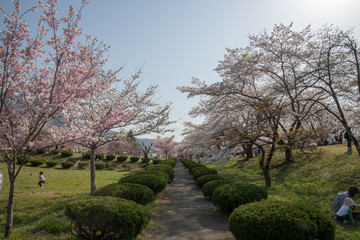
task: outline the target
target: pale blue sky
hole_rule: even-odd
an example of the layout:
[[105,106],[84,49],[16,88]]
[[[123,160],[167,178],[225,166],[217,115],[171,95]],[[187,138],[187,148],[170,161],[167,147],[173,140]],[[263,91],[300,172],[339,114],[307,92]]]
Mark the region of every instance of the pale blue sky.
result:
[[[176,90],[176,86],[190,85],[192,77],[197,77],[210,83],[221,80],[213,70],[226,53],[225,48],[245,47],[248,43],[247,38],[248,33],[258,33],[266,29],[271,31],[274,25],[282,23],[287,25],[293,22],[295,29],[301,29],[310,24],[314,30],[325,24],[332,24],[345,29],[355,27],[356,37],[360,40],[360,0],[355,0],[93,0],[84,10],[82,25],[85,32],[97,37],[111,47],[108,56],[108,67],[113,69],[125,64],[125,68],[120,75],[125,77],[135,72],[136,68],[143,66],[143,85],[159,84],[159,90],[157,94],[160,102],[172,102],[171,118],[180,122],[174,126],[177,141],[183,139],[180,135],[182,128],[181,122],[191,120],[187,113],[196,104],[196,100],[188,100],[185,95]],[[65,6],[74,4],[75,0],[60,0],[60,5]],[[11,0],[0,0],[0,7],[7,7]],[[37,1],[26,0],[26,5]]]

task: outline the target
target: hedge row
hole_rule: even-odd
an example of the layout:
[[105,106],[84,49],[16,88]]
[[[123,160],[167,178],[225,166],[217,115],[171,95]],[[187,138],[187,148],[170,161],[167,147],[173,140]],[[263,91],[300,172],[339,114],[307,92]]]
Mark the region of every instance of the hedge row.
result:
[[204,197],[211,199],[215,205],[225,213],[229,215],[229,229],[238,240],[266,239],[271,240],[283,240],[292,239],[297,240],[308,239],[331,240],[335,239],[335,225],[331,219],[313,206],[303,203],[282,202],[270,200],[267,200],[267,193],[265,189],[252,184],[237,182],[231,182],[224,180],[216,174],[208,174],[210,169],[199,163],[187,160],[183,160],[184,164],[196,180],[196,183],[202,190]]

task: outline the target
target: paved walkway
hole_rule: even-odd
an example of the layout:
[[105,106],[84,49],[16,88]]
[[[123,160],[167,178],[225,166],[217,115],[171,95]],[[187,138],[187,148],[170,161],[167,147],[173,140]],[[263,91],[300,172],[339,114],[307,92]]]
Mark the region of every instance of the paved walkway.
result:
[[228,230],[228,223],[226,217],[220,212],[214,209],[212,203],[204,198],[202,192],[195,184],[194,180],[185,167],[181,164],[177,164],[175,170],[175,177],[173,181],[163,193],[161,194],[159,203],[160,207],[160,210],[155,217],[157,224],[161,226],[161,229],[155,232],[150,233],[149,239],[162,240],[231,240],[235,239]]

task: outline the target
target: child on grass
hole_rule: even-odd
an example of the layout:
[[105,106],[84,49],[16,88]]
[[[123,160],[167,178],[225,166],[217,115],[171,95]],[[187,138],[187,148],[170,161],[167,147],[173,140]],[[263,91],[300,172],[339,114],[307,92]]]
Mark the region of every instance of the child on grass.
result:
[[344,222],[342,223],[346,223],[350,222],[354,224],[355,222],[353,218],[352,211],[354,207],[355,209],[355,204],[353,200],[352,199],[347,197],[347,199],[346,197],[344,203],[341,207],[337,212],[336,215],[337,219],[338,219]]
[[45,176],[44,178],[43,173],[44,172],[40,171],[39,176],[39,182],[38,183],[41,188],[44,186],[41,184],[45,184]]

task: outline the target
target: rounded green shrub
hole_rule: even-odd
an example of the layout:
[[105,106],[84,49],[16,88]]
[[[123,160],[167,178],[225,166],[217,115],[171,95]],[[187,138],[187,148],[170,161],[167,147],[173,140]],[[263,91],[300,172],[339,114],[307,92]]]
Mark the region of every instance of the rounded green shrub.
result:
[[41,158],[36,158],[38,159],[31,159],[30,162],[31,166],[37,167],[45,163],[47,161]]
[[121,155],[117,157],[117,161],[122,162],[123,162],[127,160],[128,156],[124,155]]
[[57,155],[61,152],[57,149],[52,149],[50,153],[53,155]]
[[23,163],[24,164],[28,163],[31,159],[28,157],[26,159],[22,156],[20,157],[18,157],[17,160],[17,164],[19,164],[19,165]]
[[335,225],[331,218],[323,213],[317,207],[304,203],[282,202],[266,200],[259,201],[241,206],[233,211],[229,218],[229,229],[237,239],[246,240],[258,239],[279,240],[286,240],[290,239],[295,240],[309,240],[313,239],[326,240],[331,240],[335,239]]
[[193,172],[192,177],[193,175],[194,180],[196,180],[200,177],[206,175],[213,174],[217,174],[217,171],[214,169],[208,169],[204,168],[206,169],[199,169]]
[[131,240],[135,238],[149,221],[151,216],[148,210],[143,206],[129,200],[113,197],[89,197],[71,202],[66,206],[65,213],[72,221],[73,226],[75,233],[73,234],[82,239],[120,239]]
[[143,185],[132,183],[113,183],[115,184],[110,184],[103,187],[97,189],[94,194],[96,196],[109,196],[131,200],[139,204],[145,205],[153,201],[154,201],[155,197],[153,191],[148,187]]
[[47,167],[54,167],[59,164],[59,161],[51,160],[53,161],[47,161],[46,163]]
[[106,164],[102,162],[96,162],[95,165],[95,169],[97,170],[101,170],[106,168]]
[[157,175],[163,177],[166,181],[168,183],[170,182],[170,178],[168,174],[166,172],[158,170],[153,170],[147,171],[148,170],[141,172],[137,172],[137,174],[150,174]]
[[169,175],[169,181],[171,182],[174,178],[175,174],[174,176],[174,169],[171,167],[167,165],[163,165],[160,164],[156,165],[151,165],[147,167],[146,166],[146,171],[162,171]]
[[38,154],[42,154],[46,153],[47,150],[45,149],[36,149],[36,153]]
[[153,164],[158,164],[163,160],[159,159],[153,159],[152,162],[153,160]]
[[208,182],[216,180],[223,180],[225,179],[217,174],[207,174],[209,175],[204,175],[200,177],[196,180],[196,185],[200,188],[202,188],[204,184],[206,184]]
[[115,159],[116,157],[116,155],[112,154],[107,154],[106,156],[106,160],[110,161]]
[[190,174],[193,175],[194,172],[199,170],[208,169],[209,169],[209,168],[203,165],[199,166],[197,166],[193,168],[189,169]]
[[61,155],[64,157],[69,157],[73,156],[73,153],[72,152],[67,150],[63,150],[62,152],[61,150]]
[[119,183],[135,183],[147,186],[148,187],[156,194],[160,193],[163,189],[165,189],[167,185],[167,182],[163,177],[151,174],[136,174],[135,172],[135,174],[124,177],[119,180]]
[[223,180],[215,180],[205,183],[202,187],[202,192],[205,198],[207,198],[211,199],[213,193],[217,187],[227,184],[231,183],[231,182]]
[[172,159],[167,159],[162,161],[158,164],[163,165],[167,165],[173,168],[175,168],[176,164],[176,163],[177,162]]
[[61,162],[61,164],[64,169],[68,169],[72,167],[73,167],[74,163],[70,162]]
[[89,164],[88,162],[79,162],[78,165],[78,167],[84,169],[82,168],[86,168]]
[[215,206],[219,208],[226,214],[230,214],[233,210],[241,205],[256,201],[260,201],[262,199],[267,198],[267,193],[265,188],[257,186],[252,184],[237,182],[236,183],[232,183],[220,186],[213,192],[212,196],[212,200]]
[[96,153],[95,156],[96,159],[100,160],[104,160],[105,159],[105,155],[101,153]]
[[82,158],[85,159],[90,159],[91,155],[90,156],[90,152],[84,152],[86,153],[82,153]]
[[131,156],[130,159],[130,161],[134,163],[139,162],[137,161],[141,158],[137,156]]

